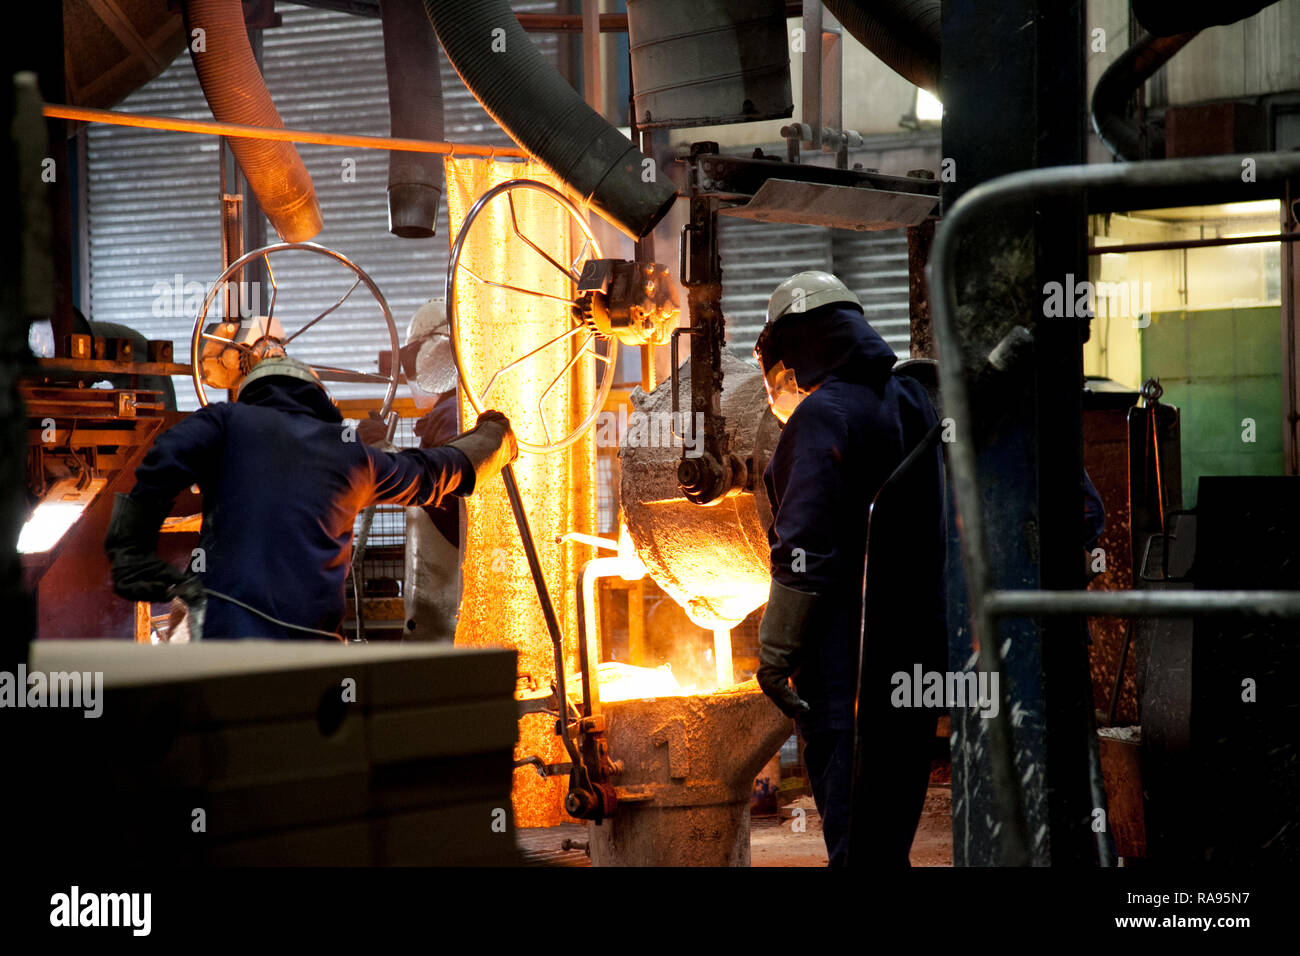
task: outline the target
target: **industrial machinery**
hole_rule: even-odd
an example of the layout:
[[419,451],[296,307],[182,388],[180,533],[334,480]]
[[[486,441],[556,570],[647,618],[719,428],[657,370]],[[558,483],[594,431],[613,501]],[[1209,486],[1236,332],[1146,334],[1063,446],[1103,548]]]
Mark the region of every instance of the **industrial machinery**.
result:
[[730,446],[720,405],[725,324],[721,306],[722,280],[718,249],[718,214],[772,221],[878,230],[919,226],[937,215],[938,182],[932,178],[887,176],[878,173],[781,161],[764,155],[745,158],[721,154],[716,143],[693,143],[685,172],[691,211],[681,241],[681,281],[688,291],[690,325],[677,331],[690,336],[691,384],[689,411],[703,415],[703,455],[682,458],[677,471],[682,493],[689,500],[705,506],[753,487],[754,477]]
[[[66,104],[50,103],[45,116],[222,135],[222,271],[193,320],[190,366],[174,363],[169,345],[73,322],[70,302],[53,309],[56,356],[41,359],[26,382],[29,505],[37,504],[21,543],[43,630],[68,636],[119,634],[130,607],[85,608],[107,577],[101,548],[106,510],[156,435],[179,418],[168,393],[170,375],[189,375],[204,405],[265,356],[283,354],[366,285],[385,324],[389,362],[377,372],[315,364],[324,380],[380,386],[391,438],[400,349],[393,316],[375,281],[344,255],[308,241],[322,226],[319,200],[291,141],[391,150],[389,230],[400,237],[432,236],[446,172],[449,211],[456,163],[530,170],[461,197],[444,287],[464,415],[508,401],[525,459],[503,477],[508,507],[478,543],[492,565],[487,599],[462,612],[466,630],[540,606],[544,664],[519,658],[518,718],[544,722],[561,758],[522,735],[515,762],[589,828],[594,863],[745,863],[748,783],[791,728],[753,685],[736,679],[730,632],[766,598],[770,509],[760,477],[779,435],[756,369],[727,351],[719,217],[856,230],[907,230],[914,352],[932,356],[925,265],[944,201],[930,271],[945,413],[956,434],[946,443],[961,539],[952,538],[950,665],[1005,676],[1006,706],[988,722],[952,709],[956,863],[1108,862],[1107,838],[1079,824],[1106,803],[1093,755],[1092,700],[1072,682],[1088,670],[1084,618],[1126,618],[1109,706],[1113,718],[1130,653],[1141,661],[1141,747],[1156,808],[1147,818],[1152,857],[1295,857],[1295,749],[1273,723],[1237,706],[1238,683],[1295,669],[1295,653],[1275,619],[1297,616],[1292,479],[1205,478],[1197,513],[1182,510],[1177,488],[1179,414],[1149,385],[1137,410],[1129,390],[1079,400],[1081,322],[1034,314],[1042,284],[1089,270],[1083,217],[1160,204],[1283,199],[1286,243],[1295,238],[1297,165],[1282,134],[1295,135],[1293,77],[1268,54],[1246,69],[1285,77],[1249,91],[1181,51],[1216,22],[1259,12],[1260,0],[1206,19],[1161,2],[1133,3],[1132,46],[1106,69],[1091,98],[1098,139],[1125,163],[1088,165],[1083,123],[1059,103],[1086,101],[1085,7],[1012,0],[997,18],[965,4],[826,2],[847,30],[903,77],[937,95],[943,43],[943,151],[960,176],[886,175],[851,163],[849,148],[863,145],[841,110],[838,24],[823,23],[823,3],[627,0],[631,138],[604,118],[598,62],[584,62],[585,101],[536,51],[505,1],[320,4],[383,14],[393,138],[286,130],[260,77],[240,3],[192,1],[121,16],[156,36],[133,52],[154,74],[184,47],[192,23],[210,32],[214,52],[195,65],[215,122],[108,112],[144,67],[82,77],[91,38],[68,38]],[[601,627],[598,581],[651,579],[713,638],[699,680],[609,658]],[[1127,579],[1108,592],[1078,590],[1076,481],[1088,411],[1103,407],[1129,469],[1107,494],[1127,499]],[[596,471],[591,435],[615,388],[621,345],[642,350],[642,388],[630,390],[630,416],[658,427],[654,441],[620,440],[617,541],[586,535]],[[340,299],[294,328],[286,320],[273,260],[298,255],[334,261],[353,279]],[[439,46],[473,95],[520,148],[443,143]],[[784,157],[701,138],[664,164],[649,131],[781,119]],[[1032,352],[1008,402],[983,402],[981,378],[1005,332],[1025,323]],[[284,241],[243,253],[247,223],[237,185],[227,189],[227,150],[237,154],[250,191]],[[1170,807],[1204,780],[1229,812],[1208,826]],[[799,16],[806,40],[801,113],[794,118],[787,16]],[[525,256],[547,274],[538,285],[515,277],[509,258],[484,269],[474,255],[491,244]],[[265,316],[231,300],[249,270],[268,277],[273,291]],[[530,303],[489,317],[461,305],[474,287]],[[589,210],[637,243],[630,259],[605,254]],[[590,509],[529,505],[527,463],[551,465],[534,483],[554,502],[591,498]],[[193,542],[194,521],[170,522],[162,557],[180,562]],[[1285,428],[1295,472],[1295,355],[1287,354]],[[678,259],[655,250],[654,227],[669,214],[681,225]],[[471,341],[485,329],[519,353],[485,364]],[[1294,313],[1297,247],[1286,246],[1282,310]],[[584,55],[598,59],[600,15],[587,3]],[[356,535],[353,582],[360,591],[369,514]],[[668,347],[671,373],[656,383],[652,348]],[[504,760],[510,729],[496,724],[492,752]],[[1145,86],[1170,61],[1187,75]],[[56,284],[71,289],[67,236]],[[544,567],[544,552],[561,546],[569,562]],[[134,609],[136,635],[150,631],[147,607]],[[274,22],[273,4],[251,4],[250,15]],[[1244,576],[1245,553],[1268,567]],[[1252,820],[1252,790],[1270,794]],[[1294,316],[1282,339],[1294,353]],[[579,547],[610,552],[581,561]],[[540,208],[550,231],[532,231]]]
[[[677,327],[676,297],[667,268],[654,263],[603,259],[578,209],[545,184],[514,179],[492,187],[474,202],[453,243],[445,290],[462,387],[473,410],[487,409],[493,389],[519,371],[549,349],[569,348],[570,359],[549,382],[538,378],[533,417],[541,425],[539,438],[520,437],[522,450],[543,455],[570,446],[590,428],[611,382],[613,342],[639,346],[671,344],[672,376],[651,393],[634,392],[632,414],[669,424],[670,441],[623,443],[621,501],[630,546],[619,547],[624,567],[637,576],[646,572],[715,637],[716,690],[703,694],[648,692],[645,698],[601,704],[601,642],[588,605],[580,614],[580,705],[570,703],[562,635],[513,473],[506,472],[506,484],[554,651],[552,694],[523,705],[525,713],[553,713],[568,760],[557,764],[529,754],[519,760],[545,776],[568,775],[566,813],[593,822],[592,856],[595,861],[747,863],[747,841],[739,841],[753,775],[790,731],[790,723],[768,704],[755,684],[732,686],[730,630],[765,601],[768,584],[766,529],[771,514],[758,479],[775,444],[779,424],[767,409],[760,373],[725,350],[717,224],[718,213],[879,230],[918,226],[937,212],[937,182],[920,176],[898,177],[756,157],[745,159],[721,155],[713,143],[695,144],[685,168],[691,216],[681,238],[680,276],[688,291],[689,326]],[[488,287],[566,304],[539,346],[493,370],[469,367],[456,300],[462,272]],[[482,275],[462,260],[472,229],[485,208],[500,196],[510,205],[509,225],[516,238],[570,282],[571,297],[515,285],[505,276]],[[539,192],[559,203],[584,236],[574,260],[562,263],[521,231],[515,196],[525,191]],[[587,355],[604,364],[596,396],[566,435],[551,434],[545,403],[560,379]],[[658,833],[683,825],[677,812],[695,821],[691,831],[712,834],[689,851]],[[748,733],[734,764],[722,759],[717,745]],[[677,364],[679,335],[691,335],[690,359]],[[696,777],[730,767],[706,783]]]
[[[74,333],[69,344],[75,357],[38,358],[35,373],[20,386],[27,417],[27,491],[31,510],[18,543],[26,586],[37,595],[37,632],[82,637],[148,631],[148,618],[136,621],[132,608],[124,602],[105,603],[94,596],[108,572],[102,546],[113,494],[130,490],[133,473],[158,434],[179,418],[170,395],[170,375],[188,373],[188,368],[172,361],[170,342],[144,342],[141,336],[112,336],[103,328],[90,327],[88,334]],[[173,559],[193,546],[193,535],[172,535],[167,556]]]

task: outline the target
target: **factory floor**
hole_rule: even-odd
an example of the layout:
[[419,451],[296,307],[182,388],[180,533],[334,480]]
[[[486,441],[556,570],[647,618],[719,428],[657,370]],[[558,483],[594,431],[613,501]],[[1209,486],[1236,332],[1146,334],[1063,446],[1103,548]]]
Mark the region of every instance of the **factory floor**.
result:
[[[828,862],[819,817],[809,798],[803,798],[795,805],[805,811],[802,830],[793,830],[791,820],[774,817],[756,817],[751,820],[751,862],[754,867],[823,867]],[[911,865],[919,867],[952,866],[951,794],[949,786],[935,784],[930,787],[911,852]],[[563,850],[564,841],[584,844],[587,838],[585,825],[568,824],[551,828],[518,830],[518,844],[528,866],[589,866],[590,862],[582,849]]]

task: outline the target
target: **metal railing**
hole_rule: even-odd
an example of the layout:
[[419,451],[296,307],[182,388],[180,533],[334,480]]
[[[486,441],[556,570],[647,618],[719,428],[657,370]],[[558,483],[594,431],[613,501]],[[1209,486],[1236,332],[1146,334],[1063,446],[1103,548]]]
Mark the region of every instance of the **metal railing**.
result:
[[[998,674],[1003,688],[997,621],[1008,616],[1185,616],[1201,614],[1277,617],[1300,617],[1300,592],[1264,591],[1113,592],[996,590],[992,587],[987,530],[982,509],[970,397],[960,341],[953,323],[958,308],[954,261],[962,231],[972,220],[1013,203],[1052,197],[1087,197],[1091,210],[1129,197],[1139,207],[1158,197],[1166,198],[1183,190],[1213,188],[1241,190],[1246,184],[1257,195],[1300,176],[1299,152],[1095,165],[1058,166],[1005,175],[971,189],[944,216],[936,232],[928,268],[934,332],[939,354],[940,387],[946,416],[953,420],[955,440],[948,447],[948,462],[961,529],[961,543],[974,635],[979,643],[978,669]],[[1022,796],[1014,761],[1007,709],[1001,706],[988,727],[990,761],[998,802],[1003,863],[1025,866],[1030,859]]]

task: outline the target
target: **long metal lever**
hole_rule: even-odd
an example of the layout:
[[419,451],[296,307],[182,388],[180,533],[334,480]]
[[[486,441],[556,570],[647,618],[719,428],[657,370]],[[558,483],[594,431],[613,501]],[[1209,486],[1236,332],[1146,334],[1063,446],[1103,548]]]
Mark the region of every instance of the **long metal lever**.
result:
[[562,711],[566,711],[557,722],[565,748],[575,765],[581,765],[581,758],[568,732],[567,698],[562,637],[558,620],[545,580],[528,519],[525,512],[512,465],[507,465],[501,472],[538,595],[546,625],[553,645],[555,662],[558,701]]

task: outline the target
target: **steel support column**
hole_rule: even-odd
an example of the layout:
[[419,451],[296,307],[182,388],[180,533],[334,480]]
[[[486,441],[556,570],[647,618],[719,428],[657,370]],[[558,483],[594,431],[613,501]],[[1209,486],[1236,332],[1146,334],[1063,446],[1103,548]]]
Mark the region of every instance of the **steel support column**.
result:
[[[964,234],[957,258],[958,334],[967,367],[980,368],[993,345],[1015,324],[1033,329],[1036,345],[1021,400],[1001,409],[976,408],[972,433],[981,436],[974,451],[981,476],[991,552],[991,585],[999,589],[1070,589],[1082,586],[1081,402],[1083,320],[1045,317],[1043,285],[1087,275],[1085,218],[1081,200],[1056,198],[1035,208],[1017,207],[983,218]],[[979,649],[981,671],[1002,662],[1002,716],[994,721],[969,710],[952,711],[954,860],[958,865],[1088,863],[1095,859],[1088,749],[1095,746],[1084,633],[1077,620],[1004,620],[998,647],[980,647],[983,635],[974,633],[954,542],[952,561],[950,668],[960,671]],[[1084,161],[1084,9],[1081,1],[1009,0],[992,8],[969,0],[946,0],[943,10],[944,206],[947,210],[965,191],[1000,174]],[[998,784],[1014,776],[1019,795]]]

